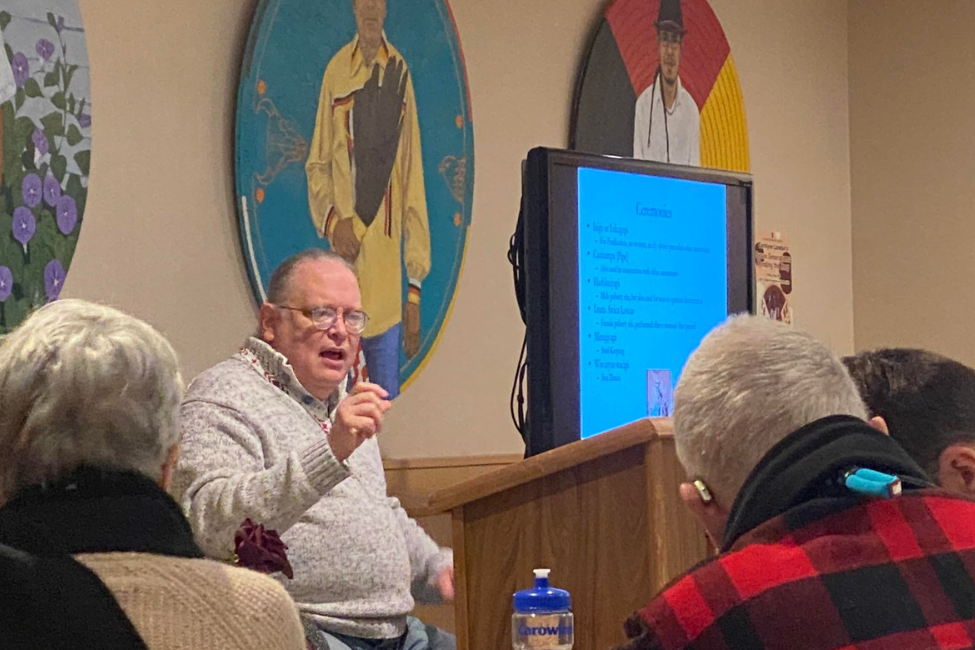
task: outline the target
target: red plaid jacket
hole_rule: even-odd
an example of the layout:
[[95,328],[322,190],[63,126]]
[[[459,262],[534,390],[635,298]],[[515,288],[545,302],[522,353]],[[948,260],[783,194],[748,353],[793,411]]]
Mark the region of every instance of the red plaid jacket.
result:
[[[893,499],[865,499],[854,496],[810,499],[767,520],[735,539],[729,550],[678,579],[626,623],[632,649],[769,650],[876,650],[955,649],[975,647],[975,503],[934,489],[913,490]],[[766,500],[775,500],[775,492],[762,491]]]

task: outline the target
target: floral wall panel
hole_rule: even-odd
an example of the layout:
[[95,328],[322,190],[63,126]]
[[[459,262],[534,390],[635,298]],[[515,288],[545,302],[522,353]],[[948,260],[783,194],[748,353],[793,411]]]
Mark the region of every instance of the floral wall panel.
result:
[[91,98],[87,50],[78,3],[74,0],[6,0],[0,4],[0,35],[5,56],[0,57],[0,244],[0,332],[6,332],[18,324],[31,309],[58,298],[76,248],[87,198],[90,161]]

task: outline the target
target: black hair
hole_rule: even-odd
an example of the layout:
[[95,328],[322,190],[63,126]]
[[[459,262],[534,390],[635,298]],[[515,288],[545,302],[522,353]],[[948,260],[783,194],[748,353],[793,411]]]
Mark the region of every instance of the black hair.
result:
[[886,421],[890,434],[920,466],[932,476],[937,477],[940,454],[950,445],[961,442],[975,442],[975,369],[943,356],[919,349],[889,348],[862,353],[843,359],[871,415],[881,417]]

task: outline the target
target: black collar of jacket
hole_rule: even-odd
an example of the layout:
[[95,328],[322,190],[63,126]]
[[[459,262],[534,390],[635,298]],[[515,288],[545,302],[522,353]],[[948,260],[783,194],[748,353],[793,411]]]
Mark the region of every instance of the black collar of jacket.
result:
[[65,479],[53,484],[26,488],[0,509],[0,543],[41,556],[53,556],[69,554],[119,552],[138,552],[190,558],[202,558],[203,554],[194,541],[191,529],[177,503],[151,479],[136,472],[82,467]]
[[722,545],[722,552],[730,550],[738,538],[768,520],[815,499],[834,498],[838,507],[847,507],[851,498],[857,498],[837,481],[844,471],[857,467],[867,468],[901,477],[905,489],[933,486],[919,466],[888,436],[878,431],[862,420],[849,416],[831,416],[811,423],[794,432],[775,445],[762,459],[747,478],[730,511]]

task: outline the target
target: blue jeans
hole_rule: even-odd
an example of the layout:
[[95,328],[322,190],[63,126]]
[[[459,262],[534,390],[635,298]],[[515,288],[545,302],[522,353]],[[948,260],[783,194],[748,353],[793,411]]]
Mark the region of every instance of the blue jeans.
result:
[[380,385],[389,392],[389,399],[394,399],[400,393],[399,372],[399,353],[402,337],[402,323],[397,323],[387,331],[375,337],[363,338],[361,342],[370,381]]
[[407,631],[404,636],[396,639],[382,640],[362,639],[329,633],[325,633],[330,650],[456,650],[456,637],[433,626],[427,625],[415,617],[407,617]]

